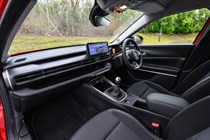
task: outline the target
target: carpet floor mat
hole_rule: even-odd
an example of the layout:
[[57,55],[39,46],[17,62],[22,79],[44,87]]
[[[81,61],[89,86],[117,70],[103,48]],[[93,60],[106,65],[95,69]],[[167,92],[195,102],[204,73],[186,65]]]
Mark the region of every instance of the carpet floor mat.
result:
[[33,112],[30,118],[30,125],[33,132],[34,136],[37,140],[69,140],[72,135],[86,122],[86,120],[81,114],[80,116],[79,110],[77,110],[78,103],[75,103],[75,100],[69,95],[65,95],[67,96],[60,97],[50,101],[47,103],[38,108],[34,111]]

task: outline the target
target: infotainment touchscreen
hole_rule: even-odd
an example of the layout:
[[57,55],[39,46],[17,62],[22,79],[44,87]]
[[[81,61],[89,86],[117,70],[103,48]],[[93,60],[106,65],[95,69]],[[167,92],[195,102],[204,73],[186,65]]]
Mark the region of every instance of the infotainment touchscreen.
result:
[[99,43],[88,43],[87,46],[87,53],[89,56],[90,57],[99,56],[107,54],[109,52],[108,43],[106,42],[101,42]]

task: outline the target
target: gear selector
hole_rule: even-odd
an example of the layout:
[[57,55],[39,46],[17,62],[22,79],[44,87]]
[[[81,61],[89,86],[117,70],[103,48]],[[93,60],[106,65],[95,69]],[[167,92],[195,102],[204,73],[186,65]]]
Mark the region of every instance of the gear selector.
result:
[[120,86],[121,82],[121,78],[120,77],[116,77],[115,80],[115,84],[118,86]]
[[125,95],[121,89],[120,88],[121,78],[120,77],[116,77],[115,80],[115,85],[114,85],[107,90],[107,93],[111,95],[109,96],[111,96],[116,99],[118,100],[122,99]]
[[121,78],[120,77],[116,77],[115,80],[115,84],[117,84],[113,86],[113,91],[110,91],[110,94],[116,98],[119,98],[121,93],[120,88]]
[[102,77],[92,81],[91,84],[91,85],[97,89],[104,95],[115,101],[120,101],[126,97],[127,95],[120,87],[121,79],[120,77],[116,77],[115,80],[115,82],[113,83],[104,77]]

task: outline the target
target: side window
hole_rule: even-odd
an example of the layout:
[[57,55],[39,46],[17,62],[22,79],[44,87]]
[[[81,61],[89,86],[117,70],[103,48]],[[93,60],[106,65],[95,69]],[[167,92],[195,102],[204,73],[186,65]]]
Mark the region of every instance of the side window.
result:
[[142,44],[171,44],[188,43],[193,43],[193,42],[198,34],[201,30],[210,16],[210,11],[207,9],[198,9],[200,10],[195,10],[181,13],[173,15],[166,17],[163,18],[153,22],[142,29],[135,34],[139,35],[144,38]]

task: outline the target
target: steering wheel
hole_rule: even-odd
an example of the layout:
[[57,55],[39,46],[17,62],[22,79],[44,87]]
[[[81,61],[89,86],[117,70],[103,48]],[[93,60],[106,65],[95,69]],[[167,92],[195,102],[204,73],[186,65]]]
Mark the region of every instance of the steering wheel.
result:
[[[135,70],[139,69],[142,65],[142,54],[140,50],[140,49],[137,44],[133,39],[129,38],[125,40],[124,41],[122,47],[122,57],[125,64],[130,70]],[[129,44],[130,42],[129,46],[128,47],[128,42]],[[129,47],[130,46],[133,46],[131,47],[133,48]]]

